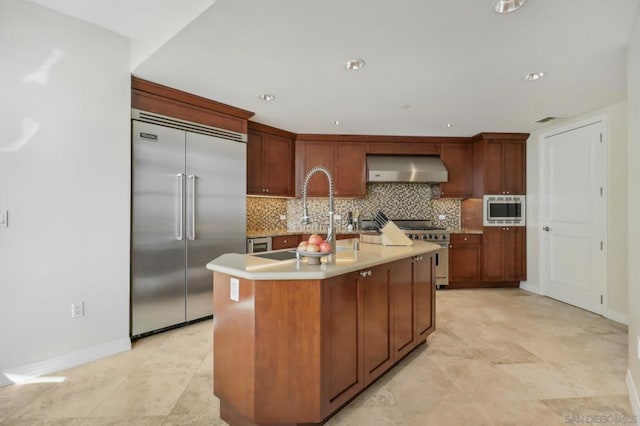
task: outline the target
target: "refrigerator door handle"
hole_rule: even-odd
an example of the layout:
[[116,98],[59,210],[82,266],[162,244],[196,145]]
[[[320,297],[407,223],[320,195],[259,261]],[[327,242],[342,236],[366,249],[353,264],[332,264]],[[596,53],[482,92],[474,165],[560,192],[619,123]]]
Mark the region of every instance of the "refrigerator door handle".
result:
[[179,179],[179,211],[177,227],[177,240],[184,240],[184,179],[185,175],[181,173],[176,175]]
[[196,224],[195,226],[196,218],[196,183],[197,175],[189,175],[188,178],[191,182],[191,194],[192,198],[191,209],[191,227],[190,234],[188,237],[189,240],[195,240],[196,234],[195,236],[196,230],[195,232]]

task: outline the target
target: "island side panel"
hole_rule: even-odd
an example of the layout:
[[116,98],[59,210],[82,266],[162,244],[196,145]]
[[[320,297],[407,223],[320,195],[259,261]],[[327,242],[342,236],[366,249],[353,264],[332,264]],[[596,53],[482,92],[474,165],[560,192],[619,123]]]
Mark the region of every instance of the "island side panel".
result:
[[321,410],[321,280],[281,280],[277,281],[256,281],[256,423],[262,424],[275,423],[311,423],[320,422],[323,418]]
[[214,329],[213,333],[214,341],[214,393],[221,401],[221,406],[225,404],[231,405],[237,412],[252,420],[255,416],[255,388],[254,384],[255,366],[255,281],[239,279],[239,301],[233,301],[230,297],[230,276],[219,272],[214,272]]

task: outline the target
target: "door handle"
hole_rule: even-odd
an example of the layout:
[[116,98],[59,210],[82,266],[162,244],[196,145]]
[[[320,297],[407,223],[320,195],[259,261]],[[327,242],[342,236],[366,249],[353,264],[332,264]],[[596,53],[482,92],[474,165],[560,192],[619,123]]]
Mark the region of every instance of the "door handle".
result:
[[179,179],[179,204],[178,227],[178,231],[177,240],[184,240],[184,179],[185,175],[181,173],[176,175]]
[[541,229],[543,229],[543,231],[548,232],[552,229],[551,228],[547,226],[545,226]]
[[188,178],[191,182],[192,195],[191,212],[191,227],[190,234],[188,238],[190,240],[195,240],[195,231],[196,225],[195,227],[196,215],[196,175],[189,175]]

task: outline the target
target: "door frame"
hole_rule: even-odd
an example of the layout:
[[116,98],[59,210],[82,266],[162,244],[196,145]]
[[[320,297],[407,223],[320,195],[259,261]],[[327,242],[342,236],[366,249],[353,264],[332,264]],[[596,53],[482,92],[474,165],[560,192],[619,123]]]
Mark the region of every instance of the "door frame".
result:
[[602,155],[599,160],[603,179],[601,183],[602,189],[602,222],[596,231],[600,233],[603,244],[604,269],[600,274],[603,280],[598,280],[596,288],[602,296],[602,302],[595,313],[603,316],[608,317],[608,270],[609,266],[608,249],[608,141],[609,126],[608,114],[604,113],[570,123],[560,125],[540,134],[538,140],[540,148],[538,161],[539,171],[538,181],[540,201],[538,205],[538,257],[539,261],[538,268],[540,294],[547,296],[546,282],[544,280],[544,252],[545,246],[542,242],[544,241],[542,192],[544,188],[543,172],[545,168],[546,138],[564,133],[601,122],[603,129],[602,142]]

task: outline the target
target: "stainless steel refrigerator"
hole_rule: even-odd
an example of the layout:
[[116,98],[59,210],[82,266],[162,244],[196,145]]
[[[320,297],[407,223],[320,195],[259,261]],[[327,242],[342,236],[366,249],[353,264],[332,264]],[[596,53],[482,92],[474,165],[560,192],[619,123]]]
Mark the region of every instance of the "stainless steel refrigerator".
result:
[[206,269],[206,263],[222,254],[231,252],[244,253],[246,237],[246,135],[173,119],[132,109],[132,242],[131,265],[131,336],[137,336],[212,315],[213,305],[212,272]]

